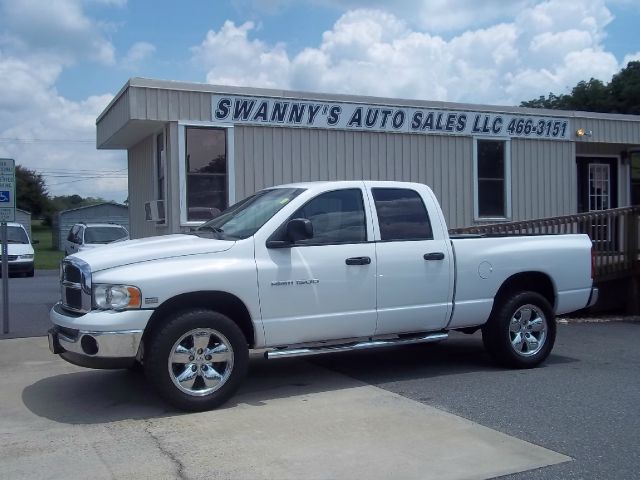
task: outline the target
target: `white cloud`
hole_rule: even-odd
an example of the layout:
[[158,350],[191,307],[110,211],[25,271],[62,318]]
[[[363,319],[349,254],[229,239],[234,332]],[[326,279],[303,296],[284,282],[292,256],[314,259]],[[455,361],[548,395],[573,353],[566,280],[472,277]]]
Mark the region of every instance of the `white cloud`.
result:
[[632,54],[629,54],[624,57],[622,64],[623,67],[626,67],[629,62],[636,61],[640,61],[640,51],[639,51]]
[[[97,151],[95,147],[95,120],[97,116],[112,98],[113,94],[95,95],[81,101],[71,101],[58,94],[55,88],[55,83],[61,70],[57,65],[43,64],[41,59],[18,59],[0,55],[0,77],[7,79],[0,91],[0,157],[13,158],[18,164],[40,171],[47,169],[120,170],[127,167],[123,152]],[[46,178],[51,194],[58,195],[78,193],[83,196],[100,196],[122,202],[126,197],[127,186],[126,179],[97,179],[83,182],[69,183],[74,178]]]
[[[602,0],[584,0],[578,3],[550,0],[534,4],[523,0],[519,11],[511,11],[511,19],[479,29],[470,30],[447,39],[415,27],[388,11],[360,9],[344,13],[330,30],[324,33],[317,46],[309,47],[294,55],[289,55],[282,44],[271,45],[253,37],[256,27],[250,22],[237,26],[228,20],[219,31],[209,31],[201,44],[192,49],[194,60],[206,70],[207,81],[211,83],[273,87],[332,92],[470,102],[515,104],[550,92],[563,93],[579,81],[593,77],[607,81],[622,65],[601,44],[612,16]],[[472,1],[456,0],[456,5],[474,11]],[[440,2],[416,2],[406,2],[432,8]],[[372,5],[381,6],[382,0],[372,0]],[[359,0],[349,0],[347,4],[356,4]]]
[[30,0],[0,0],[0,11],[3,21],[2,25],[4,44],[10,44],[15,50],[30,54],[37,52],[45,53],[54,56],[61,62],[68,64],[73,63],[79,59],[89,59],[107,65],[115,64],[115,49],[109,40],[104,37],[97,23],[84,14],[81,0],[60,0],[52,1]]
[[481,1],[473,0],[405,0],[399,1],[377,0],[309,0],[318,5],[329,5],[340,10],[370,8],[384,11],[404,19],[413,26],[432,32],[439,32],[460,31],[471,27],[484,26],[512,16],[527,7],[534,4],[535,0],[485,0]]
[[[112,97],[112,94],[94,95],[79,101],[72,101],[59,94],[56,85],[65,67],[84,61],[93,61],[112,66],[115,60],[115,48],[101,33],[97,23],[86,15],[79,0],[59,0],[48,2],[29,0],[17,2],[0,0],[0,12],[3,20],[0,29],[0,76],[2,83],[0,90],[0,157],[14,158],[18,164],[40,171],[47,169],[120,170],[127,167],[123,152],[97,151],[95,147],[95,119]],[[100,196],[119,201],[126,199],[126,179],[105,178],[73,183],[74,178],[60,178],[46,177],[51,193],[56,195],[77,193],[84,196]]]
[[[195,62],[208,67],[207,81],[233,85],[242,84],[259,85],[265,87],[273,87],[286,82],[289,60],[284,45],[280,44],[271,47],[258,40],[249,40],[247,34],[255,27],[251,21],[237,27],[233,22],[226,21],[219,32],[209,31],[201,45],[192,48]],[[253,72],[248,79],[247,72]]]
[[139,67],[140,63],[146,60],[156,52],[156,48],[153,44],[146,42],[135,42],[130,48],[122,61],[123,66],[128,69],[136,69]]

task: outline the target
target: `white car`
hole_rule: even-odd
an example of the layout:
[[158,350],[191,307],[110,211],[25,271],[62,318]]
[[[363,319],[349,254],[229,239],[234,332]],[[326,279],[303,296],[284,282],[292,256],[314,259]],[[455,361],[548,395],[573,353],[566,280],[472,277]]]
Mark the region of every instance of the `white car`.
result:
[[29,277],[34,277],[34,250],[30,239],[27,232],[21,223],[7,223],[8,243],[8,262],[10,274],[18,274]]
[[74,225],[70,230],[64,245],[65,255],[70,255],[86,249],[90,249],[103,246],[110,243],[121,241],[129,239],[129,232],[122,226],[117,224],[103,223],[80,223]]
[[555,315],[582,309],[595,303],[598,293],[592,282],[592,245],[588,235],[487,236],[473,235],[450,237],[437,198],[427,186],[414,183],[366,181],[297,183],[265,189],[233,206],[194,232],[128,241],[78,253],[62,261],[61,301],[51,309],[49,339],[52,352],[77,365],[99,368],[124,368],[140,364],[162,397],[182,410],[206,410],[220,405],[236,391],[248,368],[249,350],[265,350],[268,359],[445,340],[451,330],[469,333],[482,329],[485,348],[502,364],[518,368],[531,368],[543,362],[551,352],[556,336]]

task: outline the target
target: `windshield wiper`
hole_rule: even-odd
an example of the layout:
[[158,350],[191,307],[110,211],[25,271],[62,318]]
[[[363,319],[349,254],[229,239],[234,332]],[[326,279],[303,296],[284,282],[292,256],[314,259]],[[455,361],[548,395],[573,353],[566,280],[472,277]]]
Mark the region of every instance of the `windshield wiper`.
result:
[[198,226],[197,230],[208,230],[217,233],[224,233],[224,231],[222,228],[209,225],[203,225],[199,227]]
[[222,228],[209,225],[202,225],[192,232],[193,234],[197,235],[202,232],[202,233],[206,233],[209,232],[213,233],[214,238],[217,239],[222,240],[225,233]]

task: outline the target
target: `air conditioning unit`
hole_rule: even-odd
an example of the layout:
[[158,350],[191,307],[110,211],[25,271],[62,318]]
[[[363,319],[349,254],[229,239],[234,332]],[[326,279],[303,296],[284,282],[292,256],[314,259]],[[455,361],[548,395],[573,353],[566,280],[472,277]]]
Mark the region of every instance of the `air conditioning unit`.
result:
[[145,217],[147,221],[161,222],[165,222],[165,211],[164,200],[155,200],[151,201],[145,202]]

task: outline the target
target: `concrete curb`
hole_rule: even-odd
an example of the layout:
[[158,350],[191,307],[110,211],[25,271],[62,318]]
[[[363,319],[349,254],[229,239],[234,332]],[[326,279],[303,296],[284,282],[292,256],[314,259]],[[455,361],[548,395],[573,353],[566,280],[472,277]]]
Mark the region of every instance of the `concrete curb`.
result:
[[622,315],[600,315],[602,316],[584,317],[557,317],[557,324],[594,323],[626,322],[636,322],[640,321],[640,316]]

